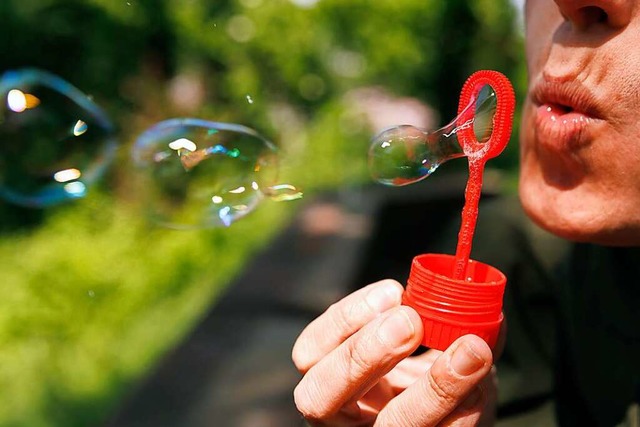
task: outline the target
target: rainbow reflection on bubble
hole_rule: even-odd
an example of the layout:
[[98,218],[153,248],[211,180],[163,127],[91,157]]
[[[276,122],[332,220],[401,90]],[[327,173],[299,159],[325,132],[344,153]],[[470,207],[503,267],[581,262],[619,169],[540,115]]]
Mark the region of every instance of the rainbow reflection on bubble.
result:
[[[403,186],[417,182],[427,177],[432,173],[443,163],[451,159],[467,156],[458,139],[458,132],[466,128],[472,127],[478,142],[485,142],[491,137],[493,126],[493,117],[496,111],[496,95],[494,89],[489,85],[485,85],[479,92],[477,97],[453,120],[447,125],[435,131],[428,131],[409,125],[401,125],[390,128],[382,132],[372,139],[369,150],[369,164],[371,173],[374,179],[383,184],[394,186]],[[465,112],[473,108],[475,112],[470,120],[461,120]]]
[[278,183],[278,153],[275,146],[252,129],[241,125],[208,121],[190,118],[165,120],[153,126],[139,136],[133,148],[132,156],[143,183],[143,196],[151,218],[159,224],[173,228],[195,228],[227,226],[252,211],[265,196],[277,201],[300,198],[303,194],[293,185]]
[[113,127],[104,112],[83,93],[61,78],[44,71],[32,69],[5,72],[0,78],[0,198],[12,203],[29,207],[45,207],[86,196],[88,190],[102,175],[114,157],[116,146]]

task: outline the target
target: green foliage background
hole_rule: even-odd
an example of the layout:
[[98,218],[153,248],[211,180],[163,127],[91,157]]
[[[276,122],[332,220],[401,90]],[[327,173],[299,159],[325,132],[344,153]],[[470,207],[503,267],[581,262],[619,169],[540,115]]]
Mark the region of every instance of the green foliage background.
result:
[[[302,186],[308,195],[327,189],[367,182],[366,153],[371,130],[362,116],[351,111],[344,95],[355,88],[378,85],[399,96],[414,96],[431,105],[444,118],[454,117],[460,87],[468,75],[479,68],[497,69],[511,77],[520,93],[524,84],[520,34],[514,22],[515,13],[507,0],[375,0],[321,0],[304,8],[288,0],[4,0],[0,1],[0,71],[32,66],[56,73],[87,93],[114,118],[123,148],[106,181],[84,201],[44,211],[30,211],[0,203],[0,426],[83,426],[100,424],[141,376],[194,325],[247,260],[283,227],[300,205],[267,203],[229,229],[177,232],[156,228],[143,221],[126,153],[137,133],[158,120],[186,115],[245,124],[259,130],[283,149],[283,180]],[[186,76],[202,85],[205,101],[190,110],[173,103],[168,91],[177,76]],[[493,165],[512,172],[516,166],[517,148],[515,142]]]

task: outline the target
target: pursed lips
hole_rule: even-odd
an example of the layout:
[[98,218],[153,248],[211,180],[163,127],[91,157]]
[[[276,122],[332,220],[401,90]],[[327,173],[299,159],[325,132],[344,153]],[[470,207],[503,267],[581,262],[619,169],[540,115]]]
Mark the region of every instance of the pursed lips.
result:
[[592,142],[593,130],[605,122],[604,115],[597,98],[586,86],[576,80],[560,79],[553,80],[541,78],[534,85],[531,95],[531,99],[535,107],[535,130],[538,143],[546,148],[556,152],[565,152],[587,146]]

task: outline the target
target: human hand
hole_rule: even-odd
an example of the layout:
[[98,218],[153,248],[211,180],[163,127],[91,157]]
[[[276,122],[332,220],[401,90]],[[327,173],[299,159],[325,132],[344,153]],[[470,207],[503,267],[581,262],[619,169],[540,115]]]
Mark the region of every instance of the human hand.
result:
[[423,335],[422,321],[414,309],[401,305],[403,287],[392,279],[372,284],[353,293],[333,305],[304,329],[293,347],[292,358],[303,377],[294,392],[294,398],[298,409],[313,426],[413,426],[417,427],[438,426],[475,426],[492,419],[496,396],[492,367],[493,355],[487,344],[477,336],[467,335],[458,339],[445,351],[430,350],[420,356],[409,357],[419,345]]

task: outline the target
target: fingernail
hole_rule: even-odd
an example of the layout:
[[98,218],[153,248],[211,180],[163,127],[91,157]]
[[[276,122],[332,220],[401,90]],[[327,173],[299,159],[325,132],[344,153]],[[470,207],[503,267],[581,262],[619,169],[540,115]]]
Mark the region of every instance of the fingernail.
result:
[[463,343],[456,348],[451,359],[451,366],[455,372],[462,376],[467,376],[472,374],[480,369],[485,365],[485,361],[474,351],[473,346],[467,343]]
[[398,346],[405,343],[414,335],[415,331],[414,327],[407,314],[402,309],[398,309],[397,311],[387,317],[380,326],[378,331],[378,335],[381,341],[392,347]]
[[383,312],[398,304],[400,300],[400,294],[399,289],[395,286],[388,285],[376,287],[366,295],[366,301],[371,307],[379,312]]
[[477,386],[463,402],[461,405],[464,409],[471,409],[475,407],[482,398],[482,390],[478,387]]

